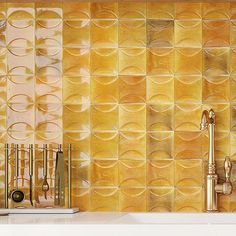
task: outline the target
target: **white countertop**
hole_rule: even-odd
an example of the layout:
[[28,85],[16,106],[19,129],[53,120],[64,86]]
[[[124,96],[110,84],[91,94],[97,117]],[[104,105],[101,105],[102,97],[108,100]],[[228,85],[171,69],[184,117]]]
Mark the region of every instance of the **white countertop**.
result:
[[60,236],[68,234],[68,236],[77,235],[94,235],[95,231],[97,236],[117,236],[127,236],[142,236],[148,232],[148,236],[157,235],[157,234],[166,236],[187,235],[199,235],[200,234],[209,236],[224,235],[226,232],[232,235],[236,233],[236,213],[198,213],[194,214],[190,213],[101,213],[85,212],[87,213],[65,214],[11,214],[8,216],[0,216],[0,235],[9,236],[17,232],[17,236],[26,235],[28,231],[32,236],[32,231],[34,231],[34,236],[41,235],[55,235]]

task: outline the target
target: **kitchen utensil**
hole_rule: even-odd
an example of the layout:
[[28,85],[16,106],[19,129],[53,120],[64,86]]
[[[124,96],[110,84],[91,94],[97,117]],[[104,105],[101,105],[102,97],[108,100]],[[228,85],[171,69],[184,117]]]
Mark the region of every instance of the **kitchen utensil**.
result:
[[55,193],[54,204],[61,207],[64,207],[65,203],[65,191],[64,166],[64,161],[62,149],[61,145],[59,145],[58,150],[56,154],[56,161],[55,178]]
[[18,185],[19,171],[19,146],[20,145],[16,144],[14,149],[15,149],[14,161],[15,166],[14,175],[15,173],[15,178],[16,188],[11,191],[10,196],[10,197],[14,202],[19,203],[23,201],[25,197],[24,192],[18,189]]
[[9,189],[8,191],[9,186],[8,181],[8,174],[9,170],[8,166],[9,152],[9,144],[5,144],[5,207],[7,210],[8,206],[8,193]]
[[47,193],[49,190],[49,185],[47,181],[47,170],[48,154],[48,148],[46,143],[43,147],[43,178],[42,191],[44,192],[44,196],[47,201]]
[[71,208],[71,161],[72,147],[70,143],[68,146],[68,208]]
[[33,146],[31,143],[29,146],[29,171],[30,183],[30,187],[29,191],[30,197],[29,195],[31,205],[33,206],[33,154],[34,156]]

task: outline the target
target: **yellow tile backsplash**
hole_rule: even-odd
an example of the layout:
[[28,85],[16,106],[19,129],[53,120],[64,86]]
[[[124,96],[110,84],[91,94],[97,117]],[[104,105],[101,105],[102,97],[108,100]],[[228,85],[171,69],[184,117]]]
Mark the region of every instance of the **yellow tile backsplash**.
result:
[[[227,154],[236,161],[236,3],[178,2],[138,1],[102,2],[68,2],[0,3],[0,171],[0,203],[3,207],[4,191],[4,142],[21,144],[20,185],[25,191],[29,188],[25,145],[32,143],[40,147],[46,142],[52,147],[60,143],[73,145],[72,166],[72,207],[79,207],[81,211],[101,211],[200,212],[204,210],[204,173],[208,150],[207,143],[209,135],[198,130],[202,110],[212,108],[216,111],[215,155],[221,180],[224,175],[222,171],[223,159]],[[35,189],[36,207],[50,206],[53,202],[53,187],[51,188],[48,201],[44,200],[41,188],[42,180],[42,153],[39,149],[36,153],[35,168]],[[236,211],[235,190],[232,195],[219,197],[220,211]],[[54,163],[54,152],[49,152],[49,185],[53,186]],[[11,159],[10,185],[13,186],[13,164]],[[236,180],[236,164],[232,169],[234,187]],[[26,194],[25,207],[30,200]]]

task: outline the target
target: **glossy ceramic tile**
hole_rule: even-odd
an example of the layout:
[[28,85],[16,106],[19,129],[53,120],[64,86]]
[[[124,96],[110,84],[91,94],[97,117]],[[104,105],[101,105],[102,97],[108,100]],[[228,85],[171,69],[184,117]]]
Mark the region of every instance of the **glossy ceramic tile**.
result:
[[[72,207],[79,207],[81,211],[199,212],[204,210],[204,167],[208,152],[208,133],[199,131],[199,123],[203,109],[213,108],[216,114],[215,155],[221,181],[223,177],[223,158],[228,155],[236,161],[236,11],[236,3],[216,2],[189,2],[185,1],[176,3],[152,1],[84,2],[71,2],[45,3],[0,3],[0,200],[2,206],[4,179],[3,142],[18,143],[22,146],[21,158],[20,185],[23,190],[28,191],[27,154],[23,145],[34,143],[38,147],[35,164],[36,170],[35,195],[38,201],[37,207],[51,206],[53,202],[53,187],[48,202],[44,200],[41,189],[43,168],[41,145],[47,143],[52,146],[61,143],[66,147],[70,142],[73,146],[72,157]],[[235,191],[232,195],[219,197],[220,211],[235,211]],[[55,165],[55,153],[50,151],[49,172],[49,183],[53,186],[53,172]],[[13,153],[11,153],[9,185],[13,185]],[[232,177],[235,186],[236,169],[233,164]],[[28,194],[22,206],[29,206]]]

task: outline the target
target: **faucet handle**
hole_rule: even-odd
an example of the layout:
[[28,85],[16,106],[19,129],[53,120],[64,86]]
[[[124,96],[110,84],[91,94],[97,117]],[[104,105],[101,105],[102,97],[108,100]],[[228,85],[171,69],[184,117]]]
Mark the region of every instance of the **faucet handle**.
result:
[[225,178],[226,178],[225,182],[230,182],[230,178],[231,174],[232,164],[229,157],[227,156],[225,159],[224,164],[225,174]]

